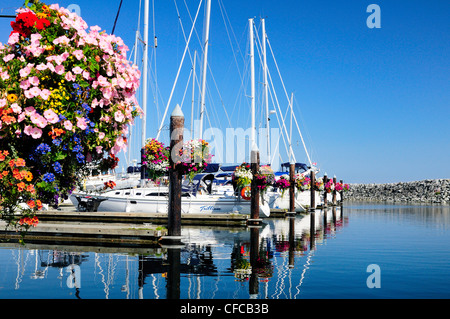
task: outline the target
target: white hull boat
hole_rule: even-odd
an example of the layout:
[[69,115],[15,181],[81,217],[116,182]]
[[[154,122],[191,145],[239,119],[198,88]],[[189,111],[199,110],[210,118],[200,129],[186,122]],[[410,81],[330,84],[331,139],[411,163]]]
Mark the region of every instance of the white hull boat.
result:
[[[93,196],[80,193],[74,193],[71,197],[72,202],[75,206],[79,206],[79,201],[88,200],[94,197],[99,203],[95,211],[104,212],[143,212],[167,214],[169,198],[167,187],[152,187],[150,188],[139,188],[115,190],[108,191],[99,195]],[[192,194],[186,192],[182,194],[181,212],[193,214],[228,214],[232,213],[239,214],[250,214],[250,209],[251,203],[238,197],[229,195]],[[261,218],[270,217],[270,208],[267,202],[261,203],[259,213]]]
[[[267,200],[271,209],[290,209],[290,203],[289,192],[290,191],[286,190],[283,196],[280,192],[272,192],[268,191],[266,195],[264,196]],[[305,191],[301,192],[295,192],[295,212],[305,212],[310,206],[311,196],[310,191]],[[316,206],[321,203],[319,193],[315,191],[315,200]]]

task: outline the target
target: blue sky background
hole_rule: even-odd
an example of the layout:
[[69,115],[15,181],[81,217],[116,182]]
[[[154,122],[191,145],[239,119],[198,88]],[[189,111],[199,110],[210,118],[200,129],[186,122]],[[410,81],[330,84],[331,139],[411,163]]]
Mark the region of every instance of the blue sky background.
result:
[[[266,17],[266,31],[288,93],[294,92],[294,110],[310,155],[322,171],[348,182],[379,183],[441,178],[450,178],[450,40],[449,1],[400,0],[291,1],[212,0],[210,38],[208,60],[211,71],[208,75],[208,93],[206,105],[211,125],[224,131],[228,127],[250,127],[250,100],[248,42],[248,18],[254,18],[259,35],[261,17]],[[158,41],[156,52],[156,69],[159,94],[154,96],[154,77],[150,77],[147,125],[147,138],[155,136],[170,94],[185,44],[174,1],[154,0],[155,28]],[[79,5],[82,16],[89,26],[97,24],[110,34],[120,1],[60,0],[60,6]],[[114,34],[122,37],[131,50],[133,46],[139,11],[139,0],[124,0]],[[188,81],[191,63],[187,55],[168,113],[169,115],[177,103],[181,104],[186,89],[183,111],[186,117],[186,128],[190,128],[191,100],[191,85]],[[186,37],[192,25],[188,12],[194,17],[200,0],[176,0]],[[258,58],[256,54],[256,90],[257,124],[262,123],[262,77]],[[366,26],[367,8],[372,3],[379,5],[381,12],[381,29],[371,29]],[[280,85],[272,57],[268,56],[270,73],[276,85],[277,96],[284,111],[289,103]],[[196,32],[191,41],[190,52],[201,52],[200,41],[202,35],[204,10],[202,6],[196,26]],[[14,9],[22,5],[22,0],[0,1],[0,14],[14,14]],[[307,161],[299,136],[294,128],[293,143],[297,161]],[[137,121],[131,151],[131,159],[138,158],[137,150],[140,145],[140,122]],[[8,19],[1,18],[0,23],[0,42],[5,43],[11,30]],[[150,39],[153,38],[153,12],[150,0]],[[151,73],[155,71],[153,50],[150,50]],[[284,146],[280,144],[283,161],[287,161]],[[278,127],[276,119],[272,114],[271,127]],[[161,136],[161,140],[169,140],[166,129]],[[197,58],[197,76],[200,75],[200,60]],[[142,59],[142,45],[137,52]],[[205,128],[209,128],[210,124],[206,119]],[[125,157],[119,164],[125,166]],[[199,90],[196,86],[196,103]],[[143,21],[141,17],[141,38]]]

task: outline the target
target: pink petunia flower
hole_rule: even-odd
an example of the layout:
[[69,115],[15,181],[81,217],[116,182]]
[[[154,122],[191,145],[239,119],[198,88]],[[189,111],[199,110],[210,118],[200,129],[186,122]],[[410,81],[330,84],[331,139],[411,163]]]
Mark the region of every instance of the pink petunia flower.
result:
[[85,130],[87,127],[87,125],[84,118],[77,118],[77,127],[81,129],[81,130]]
[[4,62],[6,62],[6,63],[12,60],[15,56],[14,54],[10,54],[3,57]]
[[11,45],[12,45],[18,42],[19,40],[20,34],[17,32],[11,34],[8,40],[8,44]]
[[11,106],[11,110],[12,108],[13,112],[17,114],[22,112],[22,108],[16,103],[13,103]]
[[40,71],[43,71],[47,69],[48,68],[46,64],[42,63],[41,63],[35,67],[37,68],[36,69]]
[[120,111],[116,111],[114,115],[115,120],[120,123],[124,120],[124,114]]
[[32,78],[31,76],[28,80],[30,84],[34,86],[38,86],[40,82],[38,78],[39,77],[34,76]]
[[65,130],[71,131],[73,127],[71,122],[69,120],[65,120],[67,121],[63,121],[65,122],[63,123],[65,128],[67,129]]
[[53,110],[49,109],[45,111],[44,112],[44,116],[48,122],[52,123],[53,124],[59,122],[59,117]]
[[64,73],[65,69],[63,65],[57,65],[55,68],[55,73],[59,75],[62,75]]
[[81,50],[75,50],[72,54],[78,59],[76,60],[81,60],[84,56],[83,51]]
[[81,74],[83,71],[83,69],[78,66],[77,66],[73,68],[72,71],[74,74]]
[[28,90],[33,96],[34,97],[39,96],[41,93],[41,89],[37,87],[35,87],[31,88],[30,90]]
[[35,112],[30,117],[32,123],[40,127],[40,128],[44,128],[48,124],[46,119],[42,116],[39,114]]
[[45,100],[49,100],[48,99],[51,94],[51,91],[50,91],[47,89],[43,89],[42,91],[41,89],[40,97]]
[[42,135],[42,130],[36,127],[29,126],[25,126],[24,131],[23,131],[26,135],[31,136],[35,139],[39,139]]
[[28,76],[29,75],[31,71],[31,67],[27,66],[24,68],[22,68],[19,72],[20,76],[24,78]]
[[65,79],[68,81],[72,82],[76,80],[76,76],[70,71],[68,71],[65,76]]
[[32,138],[37,139],[41,138],[42,134],[42,130],[36,127],[34,127],[33,129],[32,127],[31,133],[30,131]]
[[90,78],[90,73],[89,72],[85,70],[85,72],[84,70],[82,74],[83,78],[85,78],[87,80],[91,79]]
[[30,87],[30,83],[28,79],[27,80],[21,81],[20,86],[21,89],[26,90]]

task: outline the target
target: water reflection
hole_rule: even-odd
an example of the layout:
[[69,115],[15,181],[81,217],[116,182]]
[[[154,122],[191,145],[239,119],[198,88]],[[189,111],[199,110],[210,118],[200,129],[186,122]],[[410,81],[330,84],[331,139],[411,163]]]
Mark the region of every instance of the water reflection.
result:
[[[9,249],[0,249],[0,268],[5,276],[0,276],[0,298],[148,298],[152,299],[205,298],[291,298],[297,297],[315,250],[328,238],[334,238],[338,232],[348,221],[342,209],[334,207],[326,210],[288,218],[275,218],[266,220],[266,224],[261,227],[241,228],[183,227],[184,246],[172,248],[135,248],[46,245],[29,243],[25,247],[15,246],[10,243],[1,243]],[[15,274],[16,278],[14,288],[10,287],[9,279]],[[295,282],[288,285],[286,280]]]

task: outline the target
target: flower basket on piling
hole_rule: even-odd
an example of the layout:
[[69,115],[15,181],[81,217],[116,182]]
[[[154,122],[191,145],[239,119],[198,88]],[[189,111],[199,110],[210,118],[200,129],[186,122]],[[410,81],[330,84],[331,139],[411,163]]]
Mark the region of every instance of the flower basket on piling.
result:
[[321,177],[319,177],[315,179],[315,183],[314,188],[315,186],[315,191],[323,191],[324,189],[324,185],[323,178]]
[[328,180],[327,182],[324,186],[325,190],[327,193],[331,193],[335,188],[335,185],[332,179]]
[[305,191],[310,190],[311,186],[311,182],[310,178],[299,173],[294,176],[294,181],[296,189],[301,192]]
[[195,139],[186,142],[180,151],[181,161],[178,162],[176,167],[182,174],[187,176],[190,182],[192,182],[193,178],[198,174],[203,172],[211,161],[212,157],[209,150],[209,144],[205,140],[199,139]]
[[290,186],[289,176],[287,175],[283,175],[275,182],[275,186],[280,189],[281,189],[282,192],[281,197],[283,197],[285,192]]
[[151,139],[147,139],[144,148],[142,163],[145,167],[149,175],[149,178],[155,181],[159,178],[167,174],[169,167],[169,149],[162,143],[153,138],[149,138]]
[[266,165],[265,166],[261,166],[259,172],[254,177],[256,181],[256,185],[259,190],[260,190],[262,196],[266,192],[267,192],[268,187],[273,185],[274,181],[274,175],[273,171],[270,166]]
[[249,164],[245,162],[243,163],[237,167],[235,169],[232,175],[232,179],[236,184],[236,186],[240,189],[250,185],[251,182],[253,178],[253,175],[251,171],[250,164]]

